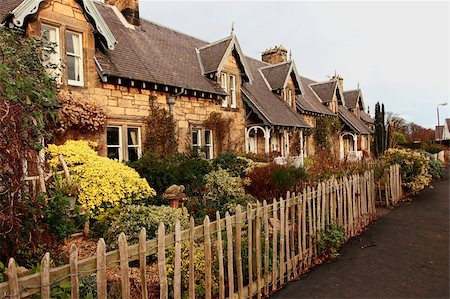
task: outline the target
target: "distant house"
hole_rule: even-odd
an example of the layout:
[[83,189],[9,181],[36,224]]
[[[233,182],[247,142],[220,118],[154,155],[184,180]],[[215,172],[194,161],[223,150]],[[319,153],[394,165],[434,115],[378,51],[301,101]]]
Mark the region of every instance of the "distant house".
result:
[[437,141],[450,140],[450,118],[446,118],[444,122],[444,125],[436,126],[435,129],[435,140]]
[[[326,116],[339,117],[345,126],[335,146],[341,158],[352,157],[360,158],[362,150],[370,151],[371,118],[365,113],[361,91],[350,95],[352,105],[347,107],[342,82],[335,78],[326,82],[317,82],[300,76],[294,61],[287,58],[287,50],[281,46],[266,50],[262,55],[262,62],[245,56],[235,34],[210,43],[140,18],[138,0],[123,1],[107,0],[100,2],[89,0],[4,0],[0,8],[0,20],[4,24],[25,29],[25,35],[40,37],[56,45],[56,52],[47,57],[50,62],[64,66],[57,75],[60,88],[80,96],[89,102],[98,104],[106,111],[107,125],[103,132],[90,138],[98,142],[100,154],[120,160],[136,160],[141,156],[143,142],[147,132],[145,121],[153,104],[171,112],[176,122],[180,152],[190,148],[201,149],[206,159],[211,159],[226,150],[267,154],[280,157],[279,161],[283,163],[289,159],[314,154],[313,139],[305,137],[304,131],[314,127],[317,118]],[[218,113],[228,121],[227,138],[223,138],[223,133],[206,125],[210,116]]]

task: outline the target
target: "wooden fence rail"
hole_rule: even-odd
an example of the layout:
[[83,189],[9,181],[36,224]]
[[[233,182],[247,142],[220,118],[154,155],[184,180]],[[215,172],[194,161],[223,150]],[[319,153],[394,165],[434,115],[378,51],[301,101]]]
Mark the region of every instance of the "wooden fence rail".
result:
[[383,207],[392,208],[396,206],[403,197],[402,184],[402,180],[400,172],[400,165],[396,164],[397,165],[391,165],[385,172],[383,177],[380,181],[376,183],[377,187],[377,193],[376,204]]
[[[265,203],[254,206],[248,205],[245,212],[238,206],[235,215],[231,215],[227,212],[223,217],[217,212],[216,221],[211,222],[207,216],[202,225],[196,226],[191,218],[190,228],[182,230],[177,220],[174,233],[166,233],[162,222],[159,228],[157,239],[146,240],[145,228],[141,232],[138,244],[126,245],[126,236],[122,233],[119,237],[119,249],[106,253],[104,239],[99,239],[96,256],[81,260],[77,260],[77,248],[72,246],[69,264],[55,268],[49,268],[49,253],[43,257],[41,272],[18,278],[14,259],[10,260],[8,266],[8,281],[0,284],[0,298],[21,298],[37,293],[44,299],[50,298],[50,289],[65,282],[71,284],[72,298],[79,298],[79,280],[88,275],[96,274],[98,298],[107,298],[106,270],[116,266],[120,269],[122,298],[130,298],[129,262],[138,261],[131,265],[139,265],[141,280],[142,298],[147,298],[146,272],[147,256],[157,255],[160,294],[160,298],[205,297],[232,298],[260,298],[268,295],[313,266],[322,253],[318,243],[322,233],[329,225],[334,224],[344,228],[346,240],[360,233],[376,216],[375,202],[376,192],[373,170],[366,173],[319,183],[317,187],[308,187],[298,194],[288,193],[285,199],[273,200],[272,204]],[[195,257],[193,248],[200,245],[204,256],[204,279],[200,280],[194,270]],[[189,254],[189,269],[182,270],[181,250],[184,243],[188,244]],[[167,259],[169,248],[174,255],[174,259]],[[173,276],[168,277],[168,266],[170,262]],[[200,285],[204,294],[196,294]],[[395,197],[399,192],[396,188],[392,193]],[[183,280],[183,275],[189,276]]]

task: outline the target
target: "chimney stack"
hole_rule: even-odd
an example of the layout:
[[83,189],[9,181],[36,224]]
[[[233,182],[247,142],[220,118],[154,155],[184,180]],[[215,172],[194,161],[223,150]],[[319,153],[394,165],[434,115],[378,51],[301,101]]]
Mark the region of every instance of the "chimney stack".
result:
[[138,26],[140,25],[139,10],[139,0],[106,0],[105,2],[110,5],[116,6],[118,9],[123,15],[128,22],[133,25]]
[[340,87],[341,87],[342,91],[344,90],[344,80],[339,74],[335,74],[332,78],[333,79],[337,79]]
[[262,61],[272,64],[276,64],[284,62],[288,61],[287,60],[287,49],[285,48],[281,45],[277,46],[273,48],[268,49],[262,53]]

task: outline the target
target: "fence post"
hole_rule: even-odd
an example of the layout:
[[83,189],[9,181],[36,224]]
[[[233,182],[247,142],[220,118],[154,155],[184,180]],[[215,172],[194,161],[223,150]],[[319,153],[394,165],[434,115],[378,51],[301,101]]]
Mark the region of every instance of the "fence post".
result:
[[268,212],[268,208],[266,200],[263,201],[264,224],[264,239],[265,243],[264,252],[264,295],[267,296],[269,295],[269,231]]
[[298,273],[296,274],[301,274],[302,270],[303,260],[302,253],[303,255],[302,249],[303,243],[302,241],[303,233],[302,218],[303,220],[302,212],[303,202],[304,190],[303,193],[299,193],[296,198],[297,204],[297,241],[298,239],[297,245],[298,257],[296,262],[297,264]]
[[290,206],[289,202],[290,198],[290,192],[287,192],[285,203],[285,240],[286,244],[285,245],[286,265],[286,275],[287,281],[290,281],[292,268],[292,265],[290,253],[290,230],[289,226]]
[[195,234],[195,230],[194,232],[195,226],[194,219],[192,216],[190,219],[189,241],[189,298],[191,299],[195,299],[195,277],[194,258],[194,252]]
[[253,223],[252,218],[252,206],[249,202],[247,205],[247,219],[248,225],[247,229],[248,261],[248,278],[249,282],[248,287],[248,297],[252,298],[253,294],[253,250],[252,241],[253,237],[252,228]]
[[228,281],[229,293],[228,297],[234,297],[234,280],[233,259],[233,236],[231,218],[228,212],[226,212],[225,217],[226,222],[227,240],[227,269]]
[[285,269],[285,253],[284,255],[285,249],[285,212],[284,214],[285,206],[285,202],[281,197],[280,199],[280,255],[280,272],[279,270],[280,284],[281,286],[284,285]]
[[148,298],[147,282],[146,271],[146,229],[142,228],[139,235],[139,261],[140,273],[142,298]]
[[224,299],[225,297],[225,288],[224,269],[223,252],[222,231],[220,213],[219,211],[216,212],[217,232],[217,249],[219,268],[219,299]]
[[74,299],[78,299],[79,297],[79,289],[78,268],[78,252],[77,248],[75,244],[72,244],[70,250],[70,265],[71,287],[71,298]]
[[179,219],[176,219],[175,226],[175,255],[174,276],[174,298],[176,299],[180,299],[181,297],[181,262],[182,264],[181,257],[181,227]]
[[118,240],[119,248],[120,261],[121,281],[121,288],[122,298],[130,298],[130,289],[129,274],[128,257],[128,253],[126,237],[124,233],[122,232],[119,236]]
[[50,299],[50,271],[49,273],[50,265],[50,254],[48,251],[44,256],[41,262],[41,298],[44,299]]
[[259,202],[257,203],[256,220],[256,254],[257,264],[256,262],[257,268],[257,297],[260,298],[262,297],[262,291],[261,293],[262,286],[261,279],[262,281],[261,275],[262,277],[262,267],[261,246],[261,206]]
[[296,200],[296,195],[297,194],[293,193],[291,199],[291,225],[290,238],[291,238],[290,242],[290,246],[291,254],[290,252],[291,262],[291,267],[293,275],[293,279],[297,277],[297,259],[295,253],[295,222],[296,224],[295,215],[296,215],[295,211],[296,207],[295,207],[297,199]]
[[272,270],[273,274],[272,283],[272,291],[276,290],[277,289],[278,271],[278,257],[277,253],[278,251],[277,247],[278,243],[278,207],[276,198],[274,198],[273,201],[273,211],[272,216],[273,214],[272,236]]
[[306,189],[303,189],[302,198],[302,226],[302,248],[301,253],[302,251],[301,260],[302,270],[306,268],[305,258],[305,254],[307,254],[307,247],[306,240],[307,235],[306,228],[306,210],[307,198],[307,194]]
[[106,299],[107,298],[106,269],[106,248],[105,243],[103,238],[100,238],[97,244],[97,294],[98,298],[102,299]]
[[308,245],[307,252],[308,250],[307,268],[311,265],[313,253],[313,247],[312,243],[313,237],[313,218],[314,218],[312,210],[312,192],[310,187],[308,185],[307,189],[307,193],[308,223]]
[[158,233],[158,267],[160,290],[160,298],[163,299],[167,299],[168,297],[168,293],[167,274],[166,270],[165,251],[165,231],[164,224],[161,222],[159,226]]
[[239,204],[236,208],[236,227],[235,241],[236,247],[236,268],[237,274],[238,294],[239,298],[243,298],[243,278],[242,265],[241,248],[242,220],[242,210],[240,205]]
[[204,232],[205,264],[205,298],[210,299],[211,297],[212,282],[211,275],[211,246],[210,227],[210,223],[209,216],[206,216],[204,220]]
[[6,274],[8,278],[9,286],[9,297],[14,298],[20,298],[20,293],[18,281],[17,270],[14,258],[10,258],[9,261],[8,266],[8,270]]

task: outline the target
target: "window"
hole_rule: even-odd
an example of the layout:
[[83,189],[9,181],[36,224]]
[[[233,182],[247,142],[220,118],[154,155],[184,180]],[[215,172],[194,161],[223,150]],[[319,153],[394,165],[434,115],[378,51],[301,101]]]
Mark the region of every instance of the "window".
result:
[[141,143],[140,128],[136,127],[128,127],[127,130],[127,138],[128,142],[127,146],[128,158],[129,161],[135,161],[139,159],[141,155]]
[[[227,73],[221,73],[221,86],[228,95]],[[223,99],[222,103],[222,107],[227,107],[228,105],[228,96],[227,96]]]
[[[107,126],[107,157],[113,159],[120,161],[124,160],[135,161],[139,159],[141,155],[141,134],[140,127],[114,126]],[[126,143],[122,142],[122,132],[126,132]]]
[[230,75],[230,86],[231,104],[231,108],[236,108],[236,77],[234,75]]
[[205,158],[209,160],[213,158],[214,154],[213,153],[213,135],[211,130],[206,130],[198,128],[192,130],[192,144],[193,150],[198,152],[200,154],[203,150],[205,154]]
[[212,138],[212,134],[211,130],[205,130],[204,134],[205,140],[205,147],[206,159],[209,160],[213,158],[213,151]]
[[270,139],[271,139],[271,151],[275,151],[273,152],[279,151],[279,141],[278,134],[274,132]]
[[66,65],[68,81],[68,85],[80,86],[84,86],[83,77],[82,49],[82,34],[69,31],[66,31],[66,52],[67,60]]
[[55,78],[57,82],[60,82],[61,77],[60,74],[60,52],[59,28],[42,24],[41,29],[41,37],[43,44],[43,56],[42,58],[44,67],[46,68],[48,75]]
[[292,106],[292,90],[290,89],[288,89],[288,103],[291,108]]
[[200,152],[201,148],[201,137],[200,130],[196,129],[192,131],[192,142],[193,150],[199,152]]
[[111,159],[115,159],[120,161],[122,160],[121,141],[121,127],[107,127],[107,157]]

